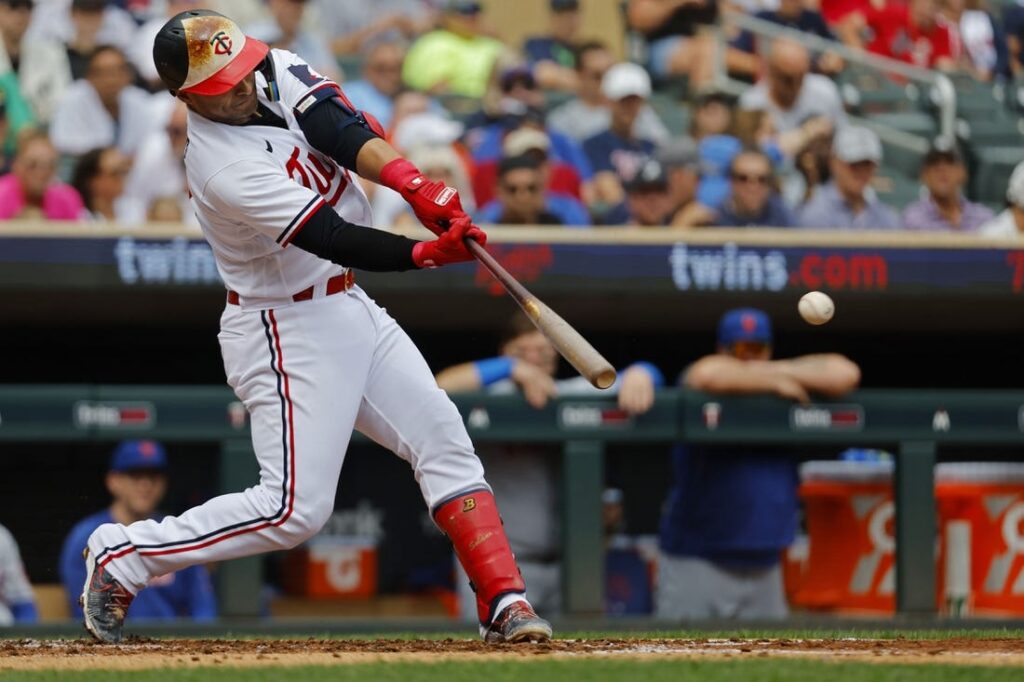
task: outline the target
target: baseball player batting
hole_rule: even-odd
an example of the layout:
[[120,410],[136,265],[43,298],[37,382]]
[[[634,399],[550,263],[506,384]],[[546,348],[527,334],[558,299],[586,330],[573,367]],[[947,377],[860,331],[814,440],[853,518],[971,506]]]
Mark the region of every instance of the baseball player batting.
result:
[[[354,427],[409,462],[437,525],[446,533],[475,590],[482,637],[489,642],[544,641],[551,637],[551,627],[532,610],[483,470],[457,410],[436,383],[421,354],[397,323],[355,284],[352,269],[401,271],[471,260],[463,238],[483,244],[486,238],[462,210],[457,191],[438,182],[431,182],[381,138],[381,128],[371,116],[355,110],[337,84],[316,73],[296,55],[246,36],[233,21],[211,10],[181,12],[166,23],[154,40],[154,59],[163,84],[188,106],[187,182],[192,203],[228,291],[219,337],[228,382],[250,414],[253,445],[261,470],[259,484],[242,492],[217,497],[176,517],[125,525],[105,523],[90,536],[85,554],[87,573],[82,599],[86,629],[103,642],[120,641],[125,613],[135,594],[153,578],[193,565],[290,548],[315,535],[331,514],[343,459]],[[437,238],[422,242],[372,229],[369,203],[352,172],[398,191]]]

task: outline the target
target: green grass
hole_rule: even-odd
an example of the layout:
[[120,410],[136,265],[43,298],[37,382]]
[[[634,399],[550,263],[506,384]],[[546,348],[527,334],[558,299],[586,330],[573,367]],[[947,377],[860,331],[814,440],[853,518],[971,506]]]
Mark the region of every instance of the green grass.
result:
[[692,680],[703,682],[749,681],[780,682],[973,682],[1018,682],[1021,678],[1021,669],[925,665],[882,665],[780,660],[740,660],[717,662],[684,660],[664,661],[587,660],[574,661],[550,660],[499,661],[476,662],[351,664],[328,667],[269,667],[242,669],[216,667],[170,670],[110,672],[4,672],[0,660],[0,677],[6,682],[41,682],[52,680],[63,682],[107,681],[144,682],[191,682],[213,680],[217,682],[291,680],[310,682],[507,682],[514,680],[602,682],[622,680],[649,682],[678,682]]

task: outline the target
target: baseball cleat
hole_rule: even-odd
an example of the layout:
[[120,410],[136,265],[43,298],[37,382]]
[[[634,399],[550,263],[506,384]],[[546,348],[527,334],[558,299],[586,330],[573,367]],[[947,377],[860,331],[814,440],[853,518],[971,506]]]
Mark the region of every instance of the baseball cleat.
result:
[[536,643],[549,641],[552,636],[552,629],[549,623],[538,616],[530,605],[525,601],[517,601],[505,608],[491,623],[483,632],[483,637],[486,643],[510,643],[531,642]]
[[79,603],[83,611],[85,629],[98,640],[102,642],[115,644],[121,641],[123,624],[128,608],[135,597],[103,567],[90,560],[88,548],[83,553],[87,570],[86,580]]

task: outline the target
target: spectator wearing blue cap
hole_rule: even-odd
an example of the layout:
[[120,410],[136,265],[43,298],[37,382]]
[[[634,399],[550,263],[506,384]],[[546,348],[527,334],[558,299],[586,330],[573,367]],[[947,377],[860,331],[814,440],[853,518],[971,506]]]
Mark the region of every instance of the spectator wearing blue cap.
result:
[[[65,540],[60,557],[59,570],[73,618],[82,618],[78,601],[86,576],[85,566],[81,558],[89,536],[98,527],[106,523],[128,524],[145,519],[158,519],[163,516],[156,512],[167,490],[167,458],[163,447],[157,441],[122,441],[112,454],[105,482],[113,500],[109,507],[82,520],[73,527]],[[216,602],[211,580],[205,567],[197,565],[155,579],[137,595],[129,610],[129,616],[136,619],[192,618],[198,621],[216,618]]]
[[[657,611],[658,618],[678,621],[703,618],[742,619],[775,619],[787,616],[780,561],[783,550],[793,542],[797,523],[797,468],[791,453],[783,449],[748,446],[711,447],[677,444],[672,453],[674,479],[661,521]],[[716,354],[702,357],[685,370],[680,381],[685,387],[714,395],[772,395],[806,404],[811,393],[834,398],[846,394],[858,385],[861,371],[854,362],[838,354],[809,355],[772,361],[773,338],[771,321],[764,311],[746,308],[728,311],[719,322]],[[718,423],[720,407],[708,401],[703,413],[709,428]]]

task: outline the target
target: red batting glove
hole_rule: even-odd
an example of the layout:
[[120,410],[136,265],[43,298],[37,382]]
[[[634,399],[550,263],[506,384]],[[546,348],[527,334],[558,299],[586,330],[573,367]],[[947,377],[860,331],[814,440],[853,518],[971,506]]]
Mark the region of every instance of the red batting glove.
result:
[[403,158],[395,159],[384,165],[380,172],[380,183],[400,193],[405,200],[409,203],[420,222],[435,234],[440,235],[458,218],[468,217],[462,207],[460,198],[456,189],[437,181],[430,181],[410,162]]
[[418,268],[429,268],[438,267],[449,264],[473,260],[474,257],[467,247],[463,240],[470,239],[482,245],[486,245],[486,234],[479,228],[473,225],[468,217],[453,220],[450,228],[439,236],[436,240],[427,242],[419,242],[413,247],[412,258]]

